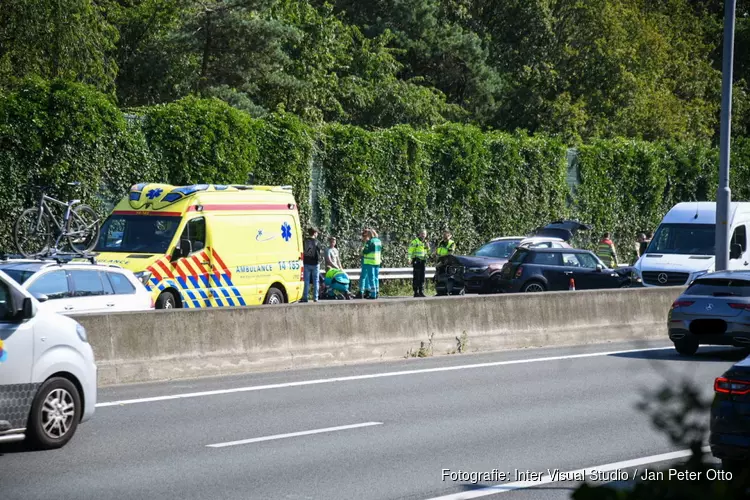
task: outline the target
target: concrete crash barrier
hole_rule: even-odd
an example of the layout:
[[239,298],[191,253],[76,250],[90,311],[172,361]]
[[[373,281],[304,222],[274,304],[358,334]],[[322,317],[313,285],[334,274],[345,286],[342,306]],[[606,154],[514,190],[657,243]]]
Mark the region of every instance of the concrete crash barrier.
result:
[[86,328],[97,359],[100,385],[109,385],[322,366],[403,358],[417,353],[422,345],[424,353],[445,354],[455,351],[463,334],[470,352],[544,346],[558,346],[630,340],[667,339],[666,319],[671,303],[681,293],[682,287],[656,288],[434,298],[345,302],[334,301],[315,304],[143,312],[75,316]]

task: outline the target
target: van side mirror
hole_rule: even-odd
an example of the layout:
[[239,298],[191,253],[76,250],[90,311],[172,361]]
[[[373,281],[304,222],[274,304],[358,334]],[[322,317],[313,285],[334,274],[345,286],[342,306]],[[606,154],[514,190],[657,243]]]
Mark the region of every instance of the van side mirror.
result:
[[22,321],[23,320],[31,319],[34,315],[33,310],[33,304],[31,298],[25,296],[22,302],[21,317]]
[[181,239],[178,247],[175,248],[172,254],[172,260],[173,262],[181,258],[189,256],[192,252],[192,245],[190,240],[185,239]]
[[36,300],[41,303],[45,302],[49,300],[49,298],[47,295],[39,293],[34,293],[33,295]]
[[597,264],[596,267],[596,271],[598,272],[602,272],[604,268],[601,264]]
[[730,259],[733,260],[740,259],[742,254],[742,249],[740,245],[738,244],[733,244],[732,246],[731,244],[730,255]]

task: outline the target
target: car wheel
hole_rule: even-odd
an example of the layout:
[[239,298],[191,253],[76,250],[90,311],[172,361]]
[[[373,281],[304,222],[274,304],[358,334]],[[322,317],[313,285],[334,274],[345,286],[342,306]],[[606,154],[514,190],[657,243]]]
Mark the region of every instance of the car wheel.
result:
[[538,281],[532,281],[527,283],[523,286],[522,291],[526,293],[541,292],[547,291],[544,284]]
[[284,303],[284,298],[283,294],[279,289],[275,287],[271,287],[268,292],[264,301],[264,304],[271,305],[279,305]]
[[693,339],[683,339],[674,341],[674,346],[677,351],[680,355],[686,356],[690,356],[694,355],[697,351],[699,347],[698,342]]
[[38,391],[33,402],[27,426],[30,442],[39,449],[53,449],[62,447],[73,437],[81,418],[82,411],[80,394],[72,382],[64,378],[55,377],[44,382]]
[[171,309],[176,308],[176,301],[174,295],[170,292],[166,291],[159,295],[156,302],[156,309]]

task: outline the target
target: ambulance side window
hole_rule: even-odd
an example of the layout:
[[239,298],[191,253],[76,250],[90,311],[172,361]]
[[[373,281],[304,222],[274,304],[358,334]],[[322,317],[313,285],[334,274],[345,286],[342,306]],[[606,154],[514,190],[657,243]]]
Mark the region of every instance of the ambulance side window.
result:
[[180,239],[186,239],[190,241],[193,253],[203,250],[205,248],[206,230],[205,218],[200,217],[189,220]]

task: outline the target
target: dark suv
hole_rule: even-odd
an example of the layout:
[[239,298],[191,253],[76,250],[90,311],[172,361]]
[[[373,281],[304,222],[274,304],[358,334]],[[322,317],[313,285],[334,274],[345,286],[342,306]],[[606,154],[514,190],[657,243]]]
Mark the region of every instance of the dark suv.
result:
[[520,292],[534,292],[568,290],[573,278],[576,290],[614,288],[630,287],[632,270],[628,267],[613,269],[607,268],[596,255],[589,251],[578,249],[550,249],[518,248],[502,269],[499,284],[500,290],[507,293]]
[[725,470],[737,472],[750,468],[750,357],[733,366],[720,377],[716,379],[714,385],[715,395],[711,409],[710,426],[710,444],[713,455],[721,460]]

